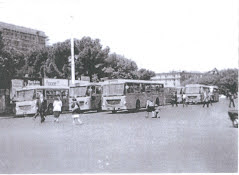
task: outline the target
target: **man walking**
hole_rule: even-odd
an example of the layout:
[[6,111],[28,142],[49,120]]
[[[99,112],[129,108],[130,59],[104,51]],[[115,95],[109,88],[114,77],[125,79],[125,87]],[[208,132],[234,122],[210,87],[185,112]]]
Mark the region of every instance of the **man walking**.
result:
[[185,93],[183,91],[182,95],[182,99],[183,107],[186,106],[187,106],[187,98],[186,100],[187,97]]
[[174,106],[174,103],[178,108],[178,104],[177,97],[178,99],[177,95],[177,91],[173,94],[172,101],[172,106]]
[[234,98],[234,94],[230,91],[228,95],[229,95],[229,100],[230,100],[229,104],[229,108],[231,108],[231,103],[233,106],[234,107],[235,107]]
[[208,108],[209,106],[209,96],[207,91],[205,89],[203,96],[203,107],[204,107],[206,103]]

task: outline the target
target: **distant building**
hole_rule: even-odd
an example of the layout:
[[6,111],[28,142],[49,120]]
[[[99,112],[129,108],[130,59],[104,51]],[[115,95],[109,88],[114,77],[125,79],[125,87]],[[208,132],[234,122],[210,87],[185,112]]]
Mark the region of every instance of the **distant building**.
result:
[[44,32],[41,31],[28,28],[15,25],[2,22],[0,22],[0,30],[5,47],[6,46],[9,48],[14,48],[21,51],[28,51],[33,48],[35,47],[39,48],[38,47],[42,48],[46,46],[46,41],[47,37]]
[[165,87],[175,87],[182,86],[182,82],[189,79],[197,79],[201,78],[204,74],[204,73],[197,72],[193,72],[177,71],[179,72],[174,71],[173,72],[165,73],[156,73],[156,76],[152,77],[151,80],[157,81],[163,83]]

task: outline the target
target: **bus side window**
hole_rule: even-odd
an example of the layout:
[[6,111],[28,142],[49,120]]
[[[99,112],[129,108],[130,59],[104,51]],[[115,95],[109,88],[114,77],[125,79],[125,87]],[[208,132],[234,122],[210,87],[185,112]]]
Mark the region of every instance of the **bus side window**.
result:
[[159,89],[159,85],[156,85],[156,92],[159,92],[160,88]]
[[146,85],[146,92],[150,92],[151,90],[151,89],[150,85]]
[[136,93],[140,93],[140,85],[138,84],[134,84],[133,89],[135,94]]
[[145,85],[143,84],[141,84],[141,92],[145,92]]

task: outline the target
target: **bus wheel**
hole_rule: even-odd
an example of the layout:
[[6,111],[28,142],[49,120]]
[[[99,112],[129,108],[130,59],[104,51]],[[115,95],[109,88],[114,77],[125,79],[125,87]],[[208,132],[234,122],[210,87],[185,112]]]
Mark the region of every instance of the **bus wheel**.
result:
[[114,115],[117,111],[116,110],[112,110],[112,112]]
[[140,102],[141,101],[137,100],[136,105],[136,110],[137,112],[140,108]]
[[48,107],[48,114],[51,115],[53,114],[53,104],[50,104]]

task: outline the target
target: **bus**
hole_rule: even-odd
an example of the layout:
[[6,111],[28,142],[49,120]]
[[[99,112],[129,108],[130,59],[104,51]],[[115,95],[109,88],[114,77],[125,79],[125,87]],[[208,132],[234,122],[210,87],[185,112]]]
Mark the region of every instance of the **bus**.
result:
[[203,101],[203,95],[204,91],[210,92],[209,91],[209,87],[205,85],[201,84],[189,84],[185,86],[185,90],[186,100],[187,103],[194,103],[192,104],[202,103]]
[[71,112],[72,110],[72,105],[74,102],[78,102],[80,106],[80,109],[82,112],[87,111],[94,110],[101,111],[101,106],[102,90],[101,83],[91,83],[89,82],[87,83],[72,85],[70,87],[69,104],[69,108]]
[[163,90],[164,85],[160,83],[158,83],[154,81],[136,80],[122,79],[116,79],[114,80],[108,80],[103,83],[102,104],[102,110],[111,111],[114,113],[117,111],[122,110],[138,110],[141,108],[145,108],[147,100],[152,100],[155,104],[160,105],[164,105],[164,88]]
[[62,111],[68,111],[69,109],[69,87],[49,86],[31,86],[22,88],[16,90],[16,97],[14,98],[15,104],[14,112],[16,116],[34,114],[37,112],[37,108],[36,104],[37,100],[37,96],[41,95],[43,97],[47,100],[47,114],[51,115],[52,113],[53,115],[53,102],[56,97],[59,96],[62,102]]
[[212,101],[214,102],[218,102],[219,100],[219,90],[218,86],[212,86],[214,85],[210,86],[209,87],[210,92],[212,95]]

